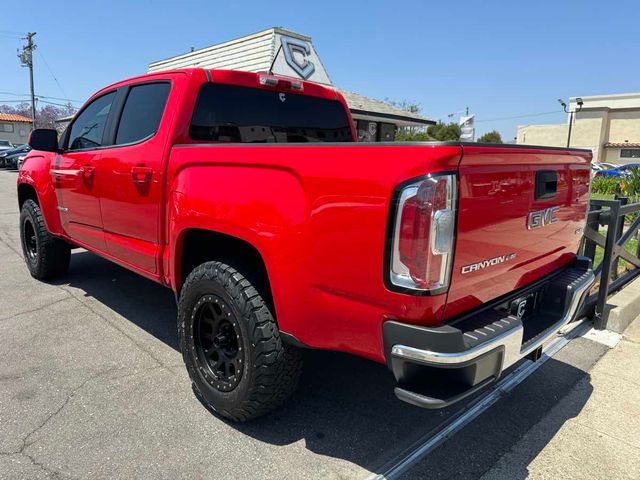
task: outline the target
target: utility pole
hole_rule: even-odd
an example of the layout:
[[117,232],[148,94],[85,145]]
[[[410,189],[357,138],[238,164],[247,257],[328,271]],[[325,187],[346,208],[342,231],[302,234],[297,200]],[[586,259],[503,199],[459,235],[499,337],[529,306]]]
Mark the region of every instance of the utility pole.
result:
[[29,68],[30,82],[31,106],[32,126],[34,130],[36,126],[35,120],[36,116],[35,97],[33,73],[33,50],[35,50],[36,46],[33,42],[33,38],[36,34],[36,32],[28,32],[25,39],[27,41],[27,45],[23,46],[22,52],[18,51],[18,56],[20,59],[22,66],[26,66]]

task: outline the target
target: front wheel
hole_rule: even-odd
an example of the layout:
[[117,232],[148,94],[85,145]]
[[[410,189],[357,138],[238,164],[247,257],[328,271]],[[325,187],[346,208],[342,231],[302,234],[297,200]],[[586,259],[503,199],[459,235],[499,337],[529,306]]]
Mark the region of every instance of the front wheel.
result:
[[60,276],[67,272],[69,266],[71,249],[69,244],[51,234],[47,229],[40,207],[35,201],[27,199],[22,206],[20,216],[20,228],[21,242],[24,258],[31,275],[35,278],[43,280]]
[[194,269],[186,280],[180,295],[178,317],[178,333],[180,348],[196,394],[206,407],[233,421],[246,421],[263,415],[283,403],[295,389],[301,372],[301,354],[297,348],[283,344],[274,316],[260,293],[242,274],[232,267],[220,262],[211,261],[202,264]]

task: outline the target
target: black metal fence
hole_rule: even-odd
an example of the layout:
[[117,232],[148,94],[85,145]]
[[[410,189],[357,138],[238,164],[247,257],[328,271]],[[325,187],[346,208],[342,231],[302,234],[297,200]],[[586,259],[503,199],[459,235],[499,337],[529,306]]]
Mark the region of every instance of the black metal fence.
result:
[[[580,253],[592,259],[594,263],[597,291],[592,291],[586,303],[584,313],[593,315],[595,329],[606,329],[608,318],[607,299],[609,295],[619,290],[636,277],[640,275],[640,242],[638,242],[638,232],[640,225],[640,203],[630,204],[627,197],[617,197],[613,200],[591,200],[587,221]],[[630,243],[633,238],[637,244]]]

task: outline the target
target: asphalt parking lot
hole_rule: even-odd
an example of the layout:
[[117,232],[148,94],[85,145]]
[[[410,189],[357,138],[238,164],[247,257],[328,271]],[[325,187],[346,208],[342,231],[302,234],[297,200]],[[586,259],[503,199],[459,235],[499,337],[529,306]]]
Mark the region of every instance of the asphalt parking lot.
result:
[[[305,351],[305,370],[299,390],[284,408],[249,424],[229,424],[206,411],[194,396],[177,347],[175,325],[176,310],[172,292],[83,250],[74,250],[69,274],[59,282],[47,284],[32,280],[23,264],[19,240],[15,172],[0,171],[0,478],[336,478],[363,478],[383,473],[401,454],[465,405],[442,411],[422,410],[398,401],[393,394],[393,380],[386,367],[340,353]],[[604,346],[579,337],[482,416],[438,448],[406,474],[406,478],[479,478],[490,468],[579,381],[588,378],[588,371],[606,350]],[[588,388],[575,405],[575,414],[589,395]],[[533,445],[529,457],[534,458],[540,447]]]

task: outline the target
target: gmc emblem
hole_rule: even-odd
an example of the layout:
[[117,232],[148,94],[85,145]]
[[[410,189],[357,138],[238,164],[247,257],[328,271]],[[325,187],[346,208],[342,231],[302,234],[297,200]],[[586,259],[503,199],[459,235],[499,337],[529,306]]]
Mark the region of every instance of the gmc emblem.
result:
[[547,225],[552,224],[558,221],[558,219],[555,215],[560,209],[559,205],[545,209],[537,210],[529,212],[528,217],[527,227],[529,230],[543,227]]

